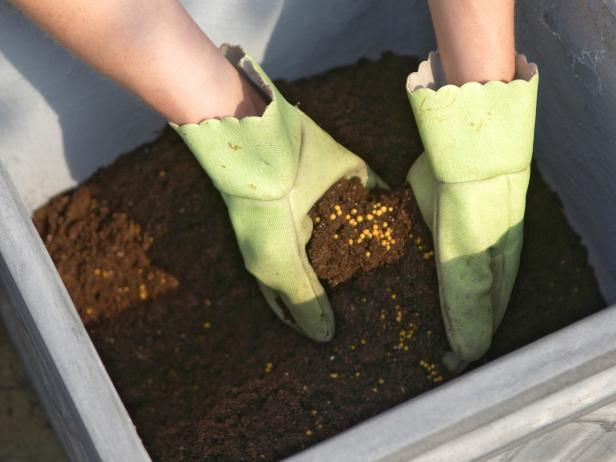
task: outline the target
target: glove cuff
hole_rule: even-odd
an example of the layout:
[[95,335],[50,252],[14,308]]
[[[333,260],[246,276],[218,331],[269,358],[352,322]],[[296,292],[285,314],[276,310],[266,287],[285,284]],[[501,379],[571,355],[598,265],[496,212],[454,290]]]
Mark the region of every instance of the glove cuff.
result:
[[537,66],[528,62],[523,54],[516,55],[516,79],[508,83],[492,81],[486,83],[470,82],[460,86],[446,84],[438,52],[431,52],[427,61],[420,63],[418,71],[409,75],[406,86],[407,92],[429,163],[437,181],[451,183],[481,180],[524,170],[530,165],[532,155],[538,83],[539,76]]
[[233,117],[225,117],[221,119],[207,119],[198,123],[191,123],[180,125],[170,123],[196,157],[217,188],[224,194],[253,199],[268,200],[280,198],[287,194],[294,184],[299,162],[302,125],[299,111],[285,100],[260,66],[239,47],[223,44],[221,50],[238,71],[264,93],[270,101],[261,117],[251,116],[240,119]]

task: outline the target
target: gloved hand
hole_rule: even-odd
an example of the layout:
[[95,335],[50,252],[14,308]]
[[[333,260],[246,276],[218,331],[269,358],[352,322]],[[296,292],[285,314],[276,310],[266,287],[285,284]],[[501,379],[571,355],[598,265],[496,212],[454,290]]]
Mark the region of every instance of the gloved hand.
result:
[[407,82],[407,91],[425,151],[412,166],[407,177],[416,196],[420,210],[433,235],[441,308],[449,341],[456,357],[449,356],[448,365],[452,368],[479,358],[488,350],[494,333],[503,318],[518,270],[523,234],[523,221],[532,154],[538,81],[537,65],[527,63],[523,54],[516,57],[516,80],[507,84],[497,81],[484,84],[468,83],[460,87],[449,85],[442,86],[442,72],[438,53],[431,53],[428,61],[422,63],[417,72],[410,75]]
[[225,201],[247,270],[256,277],[268,303],[281,319],[314,340],[323,341],[330,340],[334,333],[334,316],[326,294],[308,260],[305,249],[314,227],[307,213],[329,187],[343,177],[358,177],[365,186],[370,187],[383,183],[361,159],[340,145],[314,123],[308,116],[285,100],[258,64],[239,48],[223,45],[222,51],[244,76],[252,81],[270,102],[261,117],[246,117],[240,120],[233,117],[205,120],[198,124],[171,125],[177,131],[205,169]]

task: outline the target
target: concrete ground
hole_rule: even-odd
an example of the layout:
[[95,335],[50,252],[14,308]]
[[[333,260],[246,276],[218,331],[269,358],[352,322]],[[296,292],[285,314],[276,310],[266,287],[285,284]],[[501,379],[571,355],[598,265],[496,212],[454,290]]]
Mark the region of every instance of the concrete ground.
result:
[[65,462],[66,458],[55,437],[40,406],[38,398],[33,391],[2,323],[0,321],[0,462]]

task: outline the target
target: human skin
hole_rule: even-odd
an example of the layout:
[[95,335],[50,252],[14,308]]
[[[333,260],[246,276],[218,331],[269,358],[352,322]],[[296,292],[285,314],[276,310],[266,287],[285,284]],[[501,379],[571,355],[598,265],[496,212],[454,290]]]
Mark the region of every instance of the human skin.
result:
[[[266,104],[261,96],[229,63],[188,14],[178,0],[11,0],[14,4],[75,54],[98,70],[134,93],[172,122],[180,124],[227,116],[243,117],[262,113]],[[514,30],[514,0],[428,0],[447,82],[459,85],[470,81],[511,80],[514,76],[515,65]]]
[[260,94],[241,76],[203,32],[177,0],[10,0],[20,9],[73,53],[138,96],[169,120],[179,124],[200,122],[205,119],[229,116],[241,117],[262,114],[266,104]]
[[428,0],[444,72],[448,84],[461,85],[467,82],[485,82],[495,80],[509,82],[514,78],[515,72],[514,7],[514,0]]

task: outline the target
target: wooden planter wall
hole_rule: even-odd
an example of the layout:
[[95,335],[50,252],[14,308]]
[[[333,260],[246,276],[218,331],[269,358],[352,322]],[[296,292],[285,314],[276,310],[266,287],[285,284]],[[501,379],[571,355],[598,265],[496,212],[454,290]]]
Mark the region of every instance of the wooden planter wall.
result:
[[[71,461],[150,461],[50,259],[29,218],[30,212],[50,197],[86,178],[99,166],[155,136],[165,122],[125,92],[97,76],[32,26],[6,2],[0,2],[0,312],[57,434]],[[608,460],[616,449],[610,433],[616,422],[616,308],[612,307],[474,371],[291,458],[295,461],[503,460]],[[607,301],[616,304],[616,128],[616,6],[613,1],[521,0],[517,2],[517,47],[540,65],[541,80],[535,157],[544,177],[561,195],[565,211],[589,250],[589,256]],[[435,44],[424,0],[316,0],[320,7],[282,0],[262,2],[217,0],[184,0],[193,16],[215,40],[244,44],[275,78],[297,78],[388,50],[424,57]]]

